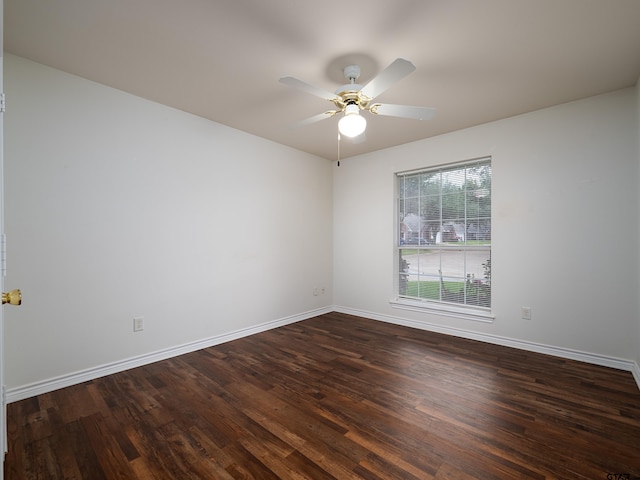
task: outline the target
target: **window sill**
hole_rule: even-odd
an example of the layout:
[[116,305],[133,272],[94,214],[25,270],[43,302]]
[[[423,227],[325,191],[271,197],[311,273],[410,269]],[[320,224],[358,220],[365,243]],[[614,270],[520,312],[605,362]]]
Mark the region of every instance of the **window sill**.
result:
[[413,311],[429,313],[445,316],[488,323],[493,323],[495,317],[491,311],[471,308],[467,307],[460,307],[452,305],[436,304],[424,301],[414,301],[402,298],[397,298],[390,301],[390,305],[394,308]]

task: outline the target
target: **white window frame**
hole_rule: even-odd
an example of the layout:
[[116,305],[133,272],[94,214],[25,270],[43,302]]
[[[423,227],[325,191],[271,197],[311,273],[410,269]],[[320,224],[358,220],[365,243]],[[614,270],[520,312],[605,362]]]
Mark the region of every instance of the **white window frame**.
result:
[[[487,163],[491,164],[491,156],[486,156],[473,159],[414,170],[397,172],[394,175],[395,202],[394,229],[394,269],[393,273],[394,283],[394,297],[390,302],[392,307],[405,310],[429,313],[445,316],[484,322],[493,322],[495,317],[491,308],[432,300],[403,297],[400,293],[400,270],[399,266],[400,252],[406,245],[400,245],[400,204],[399,179],[401,177],[427,172],[432,172],[452,170],[458,168],[464,168],[474,164]],[[466,242],[461,248],[471,250],[473,246],[467,246]],[[417,249],[422,248],[418,243]],[[492,251],[490,244],[488,251]]]

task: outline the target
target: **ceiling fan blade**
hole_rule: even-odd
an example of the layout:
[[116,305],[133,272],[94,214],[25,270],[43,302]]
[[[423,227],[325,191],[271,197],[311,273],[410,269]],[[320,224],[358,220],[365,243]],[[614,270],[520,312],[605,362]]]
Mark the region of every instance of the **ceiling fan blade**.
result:
[[402,58],[398,58],[364,86],[360,91],[365,96],[372,99],[378,96],[395,83],[414,71],[416,69],[415,65],[411,62]]
[[283,84],[306,92],[321,98],[332,101],[338,96],[333,93],[329,92],[313,86],[303,81],[291,76],[283,76],[278,80]]
[[337,111],[328,111],[313,116],[295,123],[289,126],[289,128],[294,129],[298,128],[329,118],[339,112]]
[[375,104],[370,107],[371,113],[380,115],[422,120],[428,120],[434,117],[436,112],[436,108],[388,104]]

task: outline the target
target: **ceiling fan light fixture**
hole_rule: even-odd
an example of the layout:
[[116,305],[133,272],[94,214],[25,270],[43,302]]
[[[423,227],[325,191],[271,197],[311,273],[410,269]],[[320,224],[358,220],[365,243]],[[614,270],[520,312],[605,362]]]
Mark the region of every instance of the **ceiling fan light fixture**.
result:
[[359,107],[355,104],[350,104],[346,106],[343,118],[339,119],[338,126],[339,132],[346,137],[355,137],[363,133],[366,128],[366,119],[359,114]]

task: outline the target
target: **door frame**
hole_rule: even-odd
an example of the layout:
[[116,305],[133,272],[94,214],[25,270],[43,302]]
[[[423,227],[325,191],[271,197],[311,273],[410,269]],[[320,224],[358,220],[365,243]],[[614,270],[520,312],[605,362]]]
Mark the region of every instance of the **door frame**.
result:
[[[4,114],[5,106],[4,97],[3,67],[4,61],[3,32],[4,20],[4,8],[3,0],[0,0],[0,244],[0,292],[4,292],[4,278],[6,270],[5,266],[6,258],[4,222]],[[3,308],[0,306],[0,386],[1,390],[0,395],[0,480],[2,480],[4,475],[4,462],[8,447],[7,437],[6,414],[6,389],[4,375],[4,323]]]

